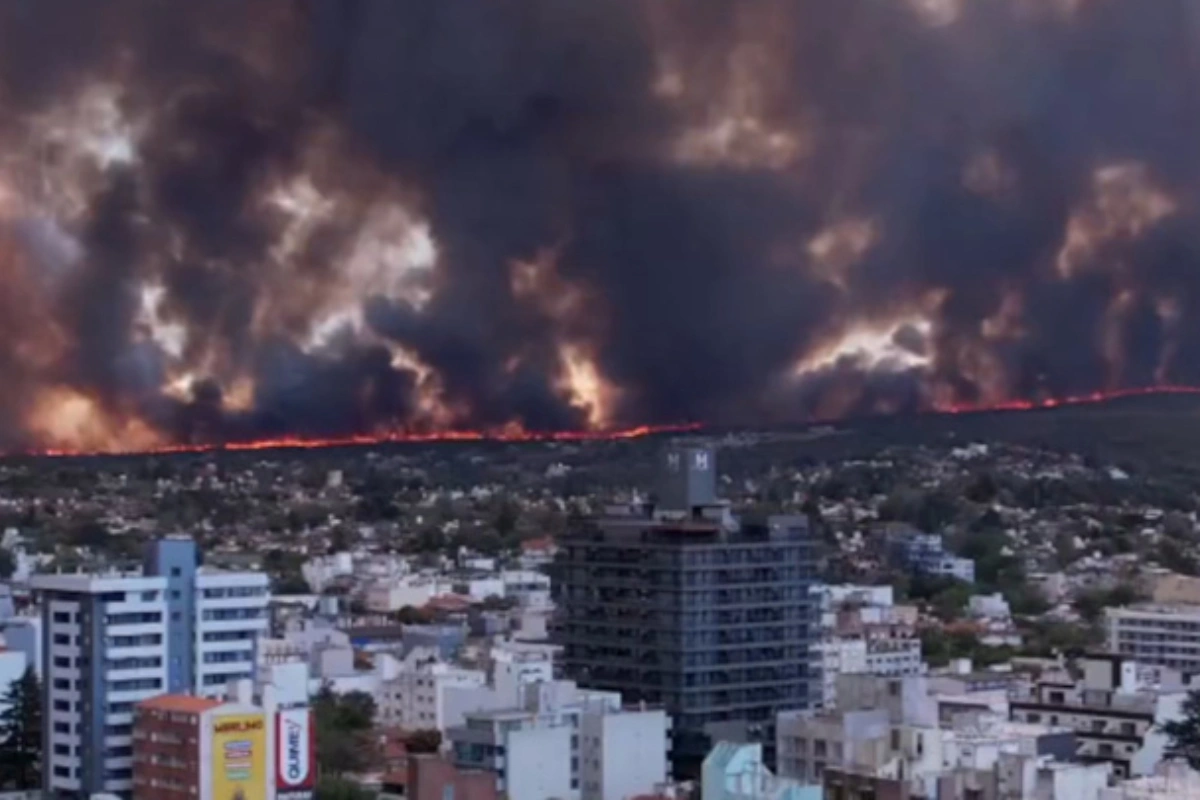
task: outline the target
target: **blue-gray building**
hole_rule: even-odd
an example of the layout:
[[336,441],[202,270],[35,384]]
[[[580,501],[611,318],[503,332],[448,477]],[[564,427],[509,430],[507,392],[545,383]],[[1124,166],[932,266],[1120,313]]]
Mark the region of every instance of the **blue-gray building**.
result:
[[609,509],[605,515],[576,523],[562,539],[554,576],[558,613],[554,636],[563,649],[563,670],[585,688],[620,691],[627,701],[661,704],[673,718],[673,758],[677,774],[695,776],[710,747],[711,730],[739,727],[773,752],[775,716],[781,710],[808,708],[820,696],[820,678],[809,652],[818,636],[817,610],[809,590],[814,580],[815,546],[805,517],[775,516],[756,522],[738,520],[716,496],[716,462],[708,448],[674,448],[664,454],[659,502]]
[[886,539],[887,554],[894,564],[927,576],[951,578],[972,584],[975,579],[975,563],[972,559],[957,557],[947,551],[940,535],[923,533],[915,530],[903,529],[888,532]]

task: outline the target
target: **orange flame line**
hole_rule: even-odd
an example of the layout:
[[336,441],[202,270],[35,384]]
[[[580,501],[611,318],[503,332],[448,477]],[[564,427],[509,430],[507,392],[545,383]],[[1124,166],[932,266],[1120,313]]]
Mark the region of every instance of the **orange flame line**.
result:
[[648,425],[608,431],[531,431],[504,429],[489,432],[467,430],[431,432],[395,432],[369,435],[365,434],[326,438],[291,436],[268,439],[214,443],[167,445],[143,450],[98,450],[94,451],[61,449],[28,450],[16,455],[65,458],[110,455],[152,455],[197,454],[212,452],[246,452],[272,450],[302,450],[395,444],[474,442],[595,442],[628,440],[663,434],[691,433],[702,429],[700,423],[656,426]]
[[1019,399],[990,404],[949,404],[933,408],[934,413],[949,414],[976,413],[994,411],[1023,411],[1102,403],[1108,401],[1128,398],[1161,395],[1200,395],[1200,387],[1181,385],[1158,385],[1152,386],[1098,391],[1086,394],[1033,400],[1027,399]]
[[[645,425],[624,429],[601,431],[529,431],[504,428],[493,431],[398,432],[326,438],[290,437],[218,443],[169,445],[145,450],[95,450],[43,449],[6,454],[12,456],[68,458],[93,456],[198,454],[214,452],[247,452],[273,450],[302,450],[395,444],[424,444],[466,442],[580,443],[631,440],[658,435],[696,433],[707,428],[703,423],[671,425]],[[1017,399],[991,404],[960,403],[935,406],[928,413],[943,415],[1041,410],[1101,403],[1119,399],[1160,395],[1185,395],[1200,396],[1200,387],[1181,385],[1159,385],[1100,391],[1086,394],[1038,399]]]

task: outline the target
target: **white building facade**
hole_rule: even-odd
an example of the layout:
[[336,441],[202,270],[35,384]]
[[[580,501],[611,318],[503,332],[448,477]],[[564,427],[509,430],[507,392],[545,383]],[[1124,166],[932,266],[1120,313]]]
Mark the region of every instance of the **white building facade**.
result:
[[1191,673],[1200,672],[1200,606],[1184,605],[1161,605],[1142,604],[1129,607],[1105,609],[1109,650],[1143,664],[1164,666]]
[[71,794],[128,793],[132,787],[132,729],[134,704],[165,692],[221,696],[230,681],[255,679],[258,639],[267,627],[268,577],[264,574],[218,573],[200,570],[194,541],[172,537],[153,543],[147,552],[142,574],[64,574],[32,576],[31,587],[40,596],[42,608],[42,661],[45,717],[43,770],[46,790]]

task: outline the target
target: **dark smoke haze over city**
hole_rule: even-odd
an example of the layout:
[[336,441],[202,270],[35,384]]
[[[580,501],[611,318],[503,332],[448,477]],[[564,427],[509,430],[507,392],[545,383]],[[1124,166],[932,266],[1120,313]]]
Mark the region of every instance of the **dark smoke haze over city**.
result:
[[955,407],[1164,384],[1200,384],[1200,3],[1187,0],[605,0],[205,0],[11,0],[0,7],[0,449],[137,450],[170,444],[443,430],[602,430],[684,422],[761,425],[851,414]]

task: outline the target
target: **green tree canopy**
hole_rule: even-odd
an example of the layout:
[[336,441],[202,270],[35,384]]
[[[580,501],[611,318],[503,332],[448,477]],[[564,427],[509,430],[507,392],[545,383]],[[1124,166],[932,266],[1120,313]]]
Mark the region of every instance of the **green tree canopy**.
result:
[[376,708],[373,698],[364,692],[351,692],[341,695],[336,694],[326,685],[314,699],[313,708],[317,737],[317,760],[322,774],[338,777],[365,772],[369,769],[375,749],[372,733]]
[[41,685],[33,666],[28,666],[22,676],[13,682],[0,701],[0,746],[0,784],[23,790],[40,788],[40,767],[42,752],[42,722]]
[[1184,758],[1192,769],[1200,769],[1200,689],[1189,692],[1182,706],[1182,718],[1163,723],[1159,730],[1169,738],[1166,753],[1167,758]]

